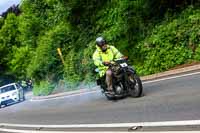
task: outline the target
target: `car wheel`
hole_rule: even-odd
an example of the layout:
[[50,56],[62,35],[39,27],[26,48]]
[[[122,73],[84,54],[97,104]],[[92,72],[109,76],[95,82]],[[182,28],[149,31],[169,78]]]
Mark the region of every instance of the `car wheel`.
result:
[[18,96],[18,101],[16,102],[21,102],[20,93]]
[[25,101],[25,96],[23,96],[22,100]]
[[24,96],[20,98],[20,100],[21,102],[25,100],[25,96],[23,95]]

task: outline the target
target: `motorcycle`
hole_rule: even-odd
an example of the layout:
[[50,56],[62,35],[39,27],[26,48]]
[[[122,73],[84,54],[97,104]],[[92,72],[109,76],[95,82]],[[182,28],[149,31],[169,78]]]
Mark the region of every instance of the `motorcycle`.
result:
[[140,78],[136,73],[135,69],[134,69],[129,65],[128,64],[128,60],[126,59],[118,59],[109,64],[109,68],[112,72],[112,85],[114,94],[109,93],[107,89],[107,86],[105,82],[105,76],[97,80],[97,85],[101,85],[100,86],[102,90],[102,93],[104,93],[108,100],[113,100],[117,98],[121,98],[129,96],[134,97],[141,97],[143,90],[143,88],[142,83]]

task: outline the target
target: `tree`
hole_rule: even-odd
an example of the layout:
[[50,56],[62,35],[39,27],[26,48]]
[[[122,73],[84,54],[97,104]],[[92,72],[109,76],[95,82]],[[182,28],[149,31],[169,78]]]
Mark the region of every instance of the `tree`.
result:
[[19,8],[19,5],[13,5],[7,9],[5,13],[4,11],[1,16],[5,18],[6,18],[9,13],[12,13],[16,15],[16,16],[20,15],[21,12]]
[[20,46],[20,42],[19,42],[18,38],[20,34],[18,28],[18,21],[17,17],[13,14],[9,14],[5,20],[4,24],[0,30],[0,55],[1,57],[0,64],[5,67],[7,68],[4,68],[9,70],[9,61],[12,59],[13,55],[13,46],[18,47]]

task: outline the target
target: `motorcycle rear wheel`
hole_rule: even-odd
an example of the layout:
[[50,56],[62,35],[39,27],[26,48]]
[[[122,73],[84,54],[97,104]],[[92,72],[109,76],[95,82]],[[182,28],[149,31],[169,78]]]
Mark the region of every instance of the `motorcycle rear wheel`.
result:
[[105,93],[106,98],[109,100],[115,100],[115,96],[113,95],[107,94]]

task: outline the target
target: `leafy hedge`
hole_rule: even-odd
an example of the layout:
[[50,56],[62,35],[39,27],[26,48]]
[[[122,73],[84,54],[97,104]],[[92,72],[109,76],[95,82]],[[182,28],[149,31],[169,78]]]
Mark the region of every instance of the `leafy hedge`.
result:
[[34,92],[33,90],[34,95],[40,96],[44,96],[48,95],[54,90],[55,86],[56,85],[52,83],[46,80],[47,81],[42,81],[38,84],[35,84],[34,87]]
[[183,64],[195,59],[199,61],[200,31],[200,11],[199,9],[195,9],[191,7],[182,12],[177,18],[170,20],[163,21],[161,24],[155,26],[150,36],[149,36],[143,41],[139,43],[138,48],[139,49],[142,56],[141,60],[142,62],[143,60],[142,65],[136,67],[139,69],[139,73],[145,75],[163,71],[173,67],[177,65]]

